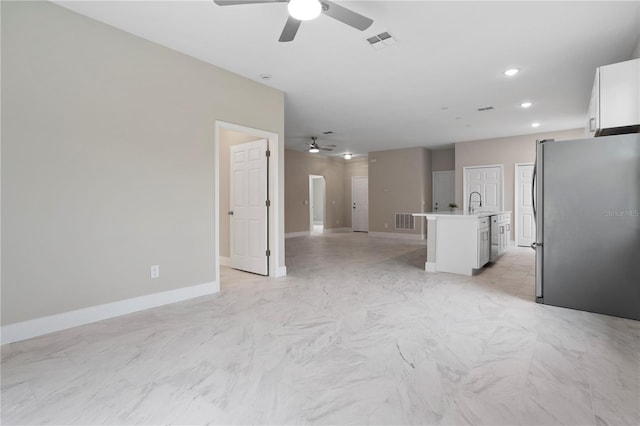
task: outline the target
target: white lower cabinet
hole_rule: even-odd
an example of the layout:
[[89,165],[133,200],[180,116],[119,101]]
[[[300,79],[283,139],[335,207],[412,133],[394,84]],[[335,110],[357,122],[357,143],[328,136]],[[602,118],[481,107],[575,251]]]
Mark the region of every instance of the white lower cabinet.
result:
[[500,241],[491,234],[499,228],[491,226],[493,219],[499,217],[504,221],[501,242],[502,251],[506,250],[509,241],[510,217],[510,212],[483,212],[476,214],[433,212],[429,213],[413,213],[414,217],[425,217],[428,223],[427,248],[427,259],[425,263],[425,270],[429,272],[446,272],[471,276],[493,259],[493,241]]
[[503,213],[505,214],[491,215],[491,238],[490,261],[495,262],[509,247],[510,236],[511,230],[511,213]]
[[490,238],[490,229],[489,218],[482,218],[478,220],[478,240],[477,261],[476,268],[479,269],[480,268],[489,262],[490,258],[491,243]]

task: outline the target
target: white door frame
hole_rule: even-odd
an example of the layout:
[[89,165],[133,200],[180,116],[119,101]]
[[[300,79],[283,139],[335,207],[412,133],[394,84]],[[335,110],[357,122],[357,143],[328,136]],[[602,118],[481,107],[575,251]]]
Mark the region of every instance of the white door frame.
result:
[[[446,171],[433,171],[432,174],[432,204],[431,211],[436,211],[435,207],[433,194],[435,194],[435,178],[436,174],[453,174],[454,178],[454,189],[453,200],[455,200],[455,170],[448,170]],[[446,210],[450,208],[447,204],[447,206],[441,210]]]
[[528,162],[526,163],[515,163],[514,168],[514,230],[514,244],[517,246],[519,226],[519,199],[518,170],[518,166],[533,166],[536,164],[533,162]]
[[281,166],[280,157],[283,153],[277,133],[221,121],[215,120],[214,145],[214,248],[215,281],[218,292],[220,288],[220,193],[220,129],[225,129],[248,134],[268,140],[268,146],[271,153],[268,168],[269,179],[268,192],[271,203],[268,222],[268,228],[269,248],[271,252],[269,259],[269,276],[278,277],[286,275],[286,266],[279,266],[284,264],[284,250],[280,250],[280,246],[284,247],[284,215],[283,182],[280,176]]
[[500,206],[499,210],[504,212],[504,165],[500,164],[496,164],[492,165],[483,165],[469,166],[463,167],[463,208],[466,213],[468,206],[468,193],[466,185],[466,172],[468,169],[487,168],[496,167],[500,168],[501,178],[500,176],[501,184],[501,195]]
[[326,181],[324,176],[320,175],[309,175],[309,220],[310,218],[309,230],[314,231],[313,209],[313,200],[315,199],[314,195],[313,183],[314,179],[322,179],[323,193],[322,199],[323,207],[322,205],[323,213],[323,233],[325,228],[326,210]]

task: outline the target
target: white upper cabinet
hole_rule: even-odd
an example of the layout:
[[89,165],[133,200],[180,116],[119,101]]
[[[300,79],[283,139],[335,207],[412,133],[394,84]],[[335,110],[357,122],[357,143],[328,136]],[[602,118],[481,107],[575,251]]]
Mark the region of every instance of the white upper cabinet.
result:
[[596,72],[586,125],[586,134],[593,136],[601,136],[638,131],[640,127],[640,59],[632,60],[599,67]]

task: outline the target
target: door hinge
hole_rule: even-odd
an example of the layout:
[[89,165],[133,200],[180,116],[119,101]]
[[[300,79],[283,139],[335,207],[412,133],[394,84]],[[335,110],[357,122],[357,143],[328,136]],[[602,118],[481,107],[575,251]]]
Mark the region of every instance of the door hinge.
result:
[[272,151],[268,150],[266,152],[266,157],[270,157],[271,156],[271,152]]
[[270,207],[271,203],[270,200],[266,200],[265,205],[266,203],[266,207]]
[[266,255],[268,258],[271,254],[271,252],[268,248],[266,251]]

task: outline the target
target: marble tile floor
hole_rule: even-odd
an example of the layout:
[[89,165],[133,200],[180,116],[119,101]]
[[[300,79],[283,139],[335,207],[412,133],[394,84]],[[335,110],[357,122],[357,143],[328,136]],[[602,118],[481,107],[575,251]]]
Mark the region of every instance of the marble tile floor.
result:
[[425,244],[357,233],[332,233],[286,240],[288,276],[274,280],[224,268],[220,293],[79,327],[2,347],[1,380],[1,424],[376,424],[513,425],[640,425],[640,322],[542,305],[534,303],[533,251],[516,248],[474,277],[424,272]]

